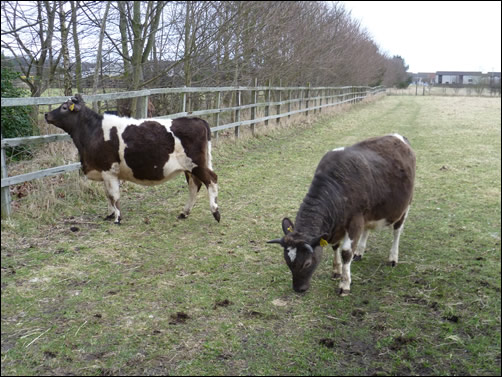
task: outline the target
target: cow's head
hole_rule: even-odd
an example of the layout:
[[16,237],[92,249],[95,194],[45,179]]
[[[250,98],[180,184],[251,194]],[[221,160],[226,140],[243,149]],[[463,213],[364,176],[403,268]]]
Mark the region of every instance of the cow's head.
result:
[[295,231],[293,224],[288,218],[284,218],[282,222],[282,228],[285,235],[280,239],[275,239],[267,242],[270,243],[279,243],[284,249],[284,257],[286,262],[292,273],[293,281],[293,289],[297,292],[305,292],[309,287],[311,278],[322,257],[322,248],[320,245],[321,239],[325,239],[328,235],[324,235],[309,239],[300,233]]
[[45,118],[47,122],[69,133],[77,127],[79,116],[79,112],[85,107],[85,103],[80,94],[75,94],[75,96],[70,98],[69,100],[65,102],[58,108],[52,111],[45,114]]

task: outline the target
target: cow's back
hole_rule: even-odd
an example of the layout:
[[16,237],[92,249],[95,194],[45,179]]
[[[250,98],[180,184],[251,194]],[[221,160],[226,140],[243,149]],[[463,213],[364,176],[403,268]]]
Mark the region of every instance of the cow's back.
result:
[[397,135],[389,135],[381,137],[368,139],[349,147],[328,152],[323,158],[319,164],[316,174],[325,174],[331,177],[333,181],[343,189],[346,205],[345,211],[349,217],[357,213],[363,213],[367,221],[376,221],[384,218],[391,222],[397,221],[409,205],[412,199],[415,174],[416,159],[414,153],[406,139]]

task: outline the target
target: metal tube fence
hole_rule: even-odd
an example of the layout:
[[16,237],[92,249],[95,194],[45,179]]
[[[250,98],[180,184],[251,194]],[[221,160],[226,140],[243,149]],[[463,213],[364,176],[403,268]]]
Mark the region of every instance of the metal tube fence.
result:
[[[354,103],[368,97],[386,91],[384,87],[353,86],[335,87],[313,87],[309,85],[305,87],[287,87],[257,86],[255,80],[255,86],[247,87],[191,87],[148,89],[136,91],[89,95],[83,95],[84,100],[88,103],[102,101],[132,98],[138,97],[142,99],[142,103],[147,104],[149,96],[164,94],[180,94],[183,98],[181,112],[162,116],[154,117],[154,119],[172,119],[184,116],[214,116],[215,126],[210,129],[218,138],[218,131],[234,128],[234,135],[238,138],[240,134],[240,127],[249,126],[254,136],[256,125],[261,122],[267,125],[269,120],[276,119],[278,123],[281,118],[303,113],[307,116],[320,109],[347,103]],[[80,169],[80,163],[72,163],[65,165],[9,177],[5,155],[5,148],[23,145],[30,145],[70,140],[69,134],[55,134],[50,135],[1,139],[1,164],[2,218],[10,216],[11,212],[9,186],[40,178]],[[1,98],[1,107],[8,107],[37,105],[59,105],[69,98],[61,96],[52,97]],[[193,93],[213,93],[216,97],[214,108],[201,110],[186,111],[186,97]],[[223,99],[226,94],[233,94],[235,106],[224,107],[226,103]],[[244,92],[249,92],[250,103],[242,105],[242,96]],[[139,118],[147,118],[147,105],[140,108]],[[232,114],[229,122],[222,125],[222,113]],[[243,110],[249,110],[249,119],[244,119]],[[264,116],[258,117],[258,108],[264,109]],[[277,101],[272,100],[272,92],[280,93],[276,97]],[[272,108],[276,108],[276,114],[269,114]],[[310,97],[311,93],[322,94]],[[259,102],[259,98],[263,98],[264,102]]]

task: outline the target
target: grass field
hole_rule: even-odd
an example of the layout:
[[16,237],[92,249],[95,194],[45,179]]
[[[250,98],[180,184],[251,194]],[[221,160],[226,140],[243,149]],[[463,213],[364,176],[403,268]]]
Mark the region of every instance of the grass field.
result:
[[[206,190],[202,189],[195,207],[187,221],[176,219],[188,196],[184,176],[149,189],[126,182],[122,188],[123,225],[117,226],[100,219],[106,214],[106,200],[101,186],[70,173],[60,180],[47,200],[42,186],[16,202],[14,218],[2,222],[2,360],[1,375],[313,375],[500,375],[501,257],[500,253],[501,103],[499,98],[390,96],[374,102],[359,104],[310,124],[273,130],[236,142],[222,142],[214,147],[213,164],[219,178],[221,223],[216,223],[209,210]],[[296,294],[291,288],[291,275],[283,260],[281,248],[265,241],[281,236],[280,220],[285,216],[294,217],[311,181],[317,163],[326,151],[370,137],[398,131],[409,139],[417,154],[417,176],[414,200],[401,239],[399,265],[393,269],[385,264],[392,241],[391,231],[371,233],[363,261],[352,264],[352,289],[348,298],[336,295],[337,282],[331,280],[332,250],[327,250],[306,294]]]

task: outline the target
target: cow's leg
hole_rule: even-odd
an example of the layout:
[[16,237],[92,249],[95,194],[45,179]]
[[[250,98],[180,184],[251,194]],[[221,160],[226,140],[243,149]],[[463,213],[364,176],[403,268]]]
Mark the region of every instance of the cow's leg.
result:
[[199,179],[198,179],[191,174],[185,171],[185,175],[188,183],[189,193],[189,198],[184,208],[182,213],[178,217],[178,219],[185,219],[189,214],[193,207],[195,203],[197,198],[197,194],[202,184]]
[[334,279],[338,279],[341,277],[342,271],[342,266],[341,251],[340,244],[337,244],[332,246],[334,253],[333,267],[333,271],[332,278]]
[[355,249],[358,243],[364,224],[364,219],[360,216],[354,216],[352,219],[347,230],[341,247],[342,265],[342,271],[341,280],[339,286],[339,294],[344,297],[350,293],[351,277],[350,267]]
[[204,183],[208,190],[210,208],[213,215],[215,219],[219,222],[220,220],[220,215],[217,202],[218,190],[217,180],[217,176],[210,168],[199,166],[192,170],[192,174],[196,176],[202,183]]
[[112,213],[104,219],[110,219],[114,218],[114,223],[120,225],[121,217],[120,204],[119,206],[120,193],[119,188],[120,186],[118,177],[110,173],[105,172],[104,171],[102,175],[104,183],[106,195],[108,199],[109,207],[112,211]]
[[406,211],[403,215],[393,226],[393,241],[389,256],[389,263],[392,267],[396,266],[398,262],[399,252],[399,244],[400,236],[404,227],[404,224],[408,214],[409,206]]
[[364,229],[362,233],[361,237],[357,245],[356,251],[355,251],[353,259],[355,261],[360,261],[362,258],[364,254],[366,248],[367,240],[369,235],[369,231],[368,229]]

